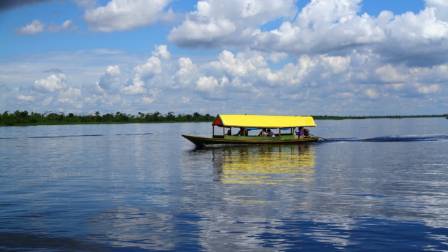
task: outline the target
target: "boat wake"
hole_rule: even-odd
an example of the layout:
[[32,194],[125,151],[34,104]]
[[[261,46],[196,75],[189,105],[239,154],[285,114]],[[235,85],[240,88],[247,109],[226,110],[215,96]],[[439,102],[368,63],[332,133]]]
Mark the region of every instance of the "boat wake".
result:
[[385,136],[369,138],[322,138],[321,142],[425,142],[444,141],[448,140],[448,135],[404,135],[402,136]]
[[48,136],[30,136],[25,138],[32,138],[30,139],[37,138],[60,138],[77,137],[92,137],[103,136],[105,135],[97,134],[85,134],[81,135],[64,135]]
[[120,133],[108,135],[104,134],[89,134],[69,135],[57,135],[37,136],[17,137],[0,137],[0,140],[19,139],[21,138],[32,139],[39,139],[66,138],[88,137],[99,137],[115,135],[116,136],[141,136],[150,135],[153,133],[145,132],[143,133]]
[[119,133],[121,134],[116,134],[114,135],[121,136],[135,136],[146,135],[150,135],[153,133]]

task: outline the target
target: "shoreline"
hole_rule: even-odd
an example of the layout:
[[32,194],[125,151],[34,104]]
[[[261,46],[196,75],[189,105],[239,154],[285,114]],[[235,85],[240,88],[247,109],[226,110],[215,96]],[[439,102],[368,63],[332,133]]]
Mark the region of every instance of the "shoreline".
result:
[[312,116],[317,120],[349,120],[354,119],[352,120],[372,119],[397,119],[418,118],[448,118],[448,115],[444,114],[440,114],[442,115],[401,115],[381,116],[326,116],[328,115],[320,116]]
[[[6,122],[0,121],[0,127],[15,127],[38,126],[45,125],[49,126],[56,125],[81,125],[104,124],[121,124],[154,123],[190,123],[211,122],[214,120],[205,119],[187,120],[165,119],[154,121],[150,121],[140,120],[136,118],[128,121],[53,121],[31,122]],[[404,119],[419,118],[423,119],[428,118],[444,118],[448,119],[448,115],[406,115],[384,116],[329,116],[325,115],[323,116],[317,115],[312,117],[316,120],[354,120],[377,119]]]

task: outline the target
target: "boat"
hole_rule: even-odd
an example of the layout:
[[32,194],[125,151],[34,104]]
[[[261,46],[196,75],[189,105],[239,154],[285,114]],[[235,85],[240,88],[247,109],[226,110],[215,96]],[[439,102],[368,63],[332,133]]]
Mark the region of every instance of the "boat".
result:
[[[270,144],[298,144],[318,141],[319,137],[308,134],[306,127],[315,127],[316,125],[313,117],[309,116],[291,116],[269,115],[226,114],[221,114],[216,117],[212,123],[212,136],[208,137],[187,135],[181,135],[200,148],[203,147],[217,145],[247,145]],[[234,129],[239,129],[239,133],[235,134]],[[215,127],[223,129],[216,131]],[[297,128],[300,132],[295,132]]]

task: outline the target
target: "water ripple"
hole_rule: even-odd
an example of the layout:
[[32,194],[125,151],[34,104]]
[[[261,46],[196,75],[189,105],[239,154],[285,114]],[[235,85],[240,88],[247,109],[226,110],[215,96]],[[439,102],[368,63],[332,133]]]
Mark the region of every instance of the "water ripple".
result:
[[403,135],[401,136],[384,136],[368,138],[323,138],[322,137],[321,142],[424,142],[429,141],[427,142],[436,141],[444,141],[448,140],[448,135]]

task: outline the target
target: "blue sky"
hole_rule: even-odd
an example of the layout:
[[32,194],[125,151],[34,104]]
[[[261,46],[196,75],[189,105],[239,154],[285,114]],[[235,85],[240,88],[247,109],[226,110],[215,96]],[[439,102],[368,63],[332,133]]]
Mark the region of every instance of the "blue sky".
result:
[[187,113],[196,111],[211,113],[335,114],[428,114],[447,113],[448,49],[448,2],[441,0],[320,0],[304,1],[284,0],[273,2],[265,0],[224,1],[210,0],[197,1],[173,0],[73,0],[69,1],[31,1],[17,6],[13,0],[0,5],[0,111],[23,109],[41,112],[54,111],[84,113],[122,111],[130,113],[153,111]]

